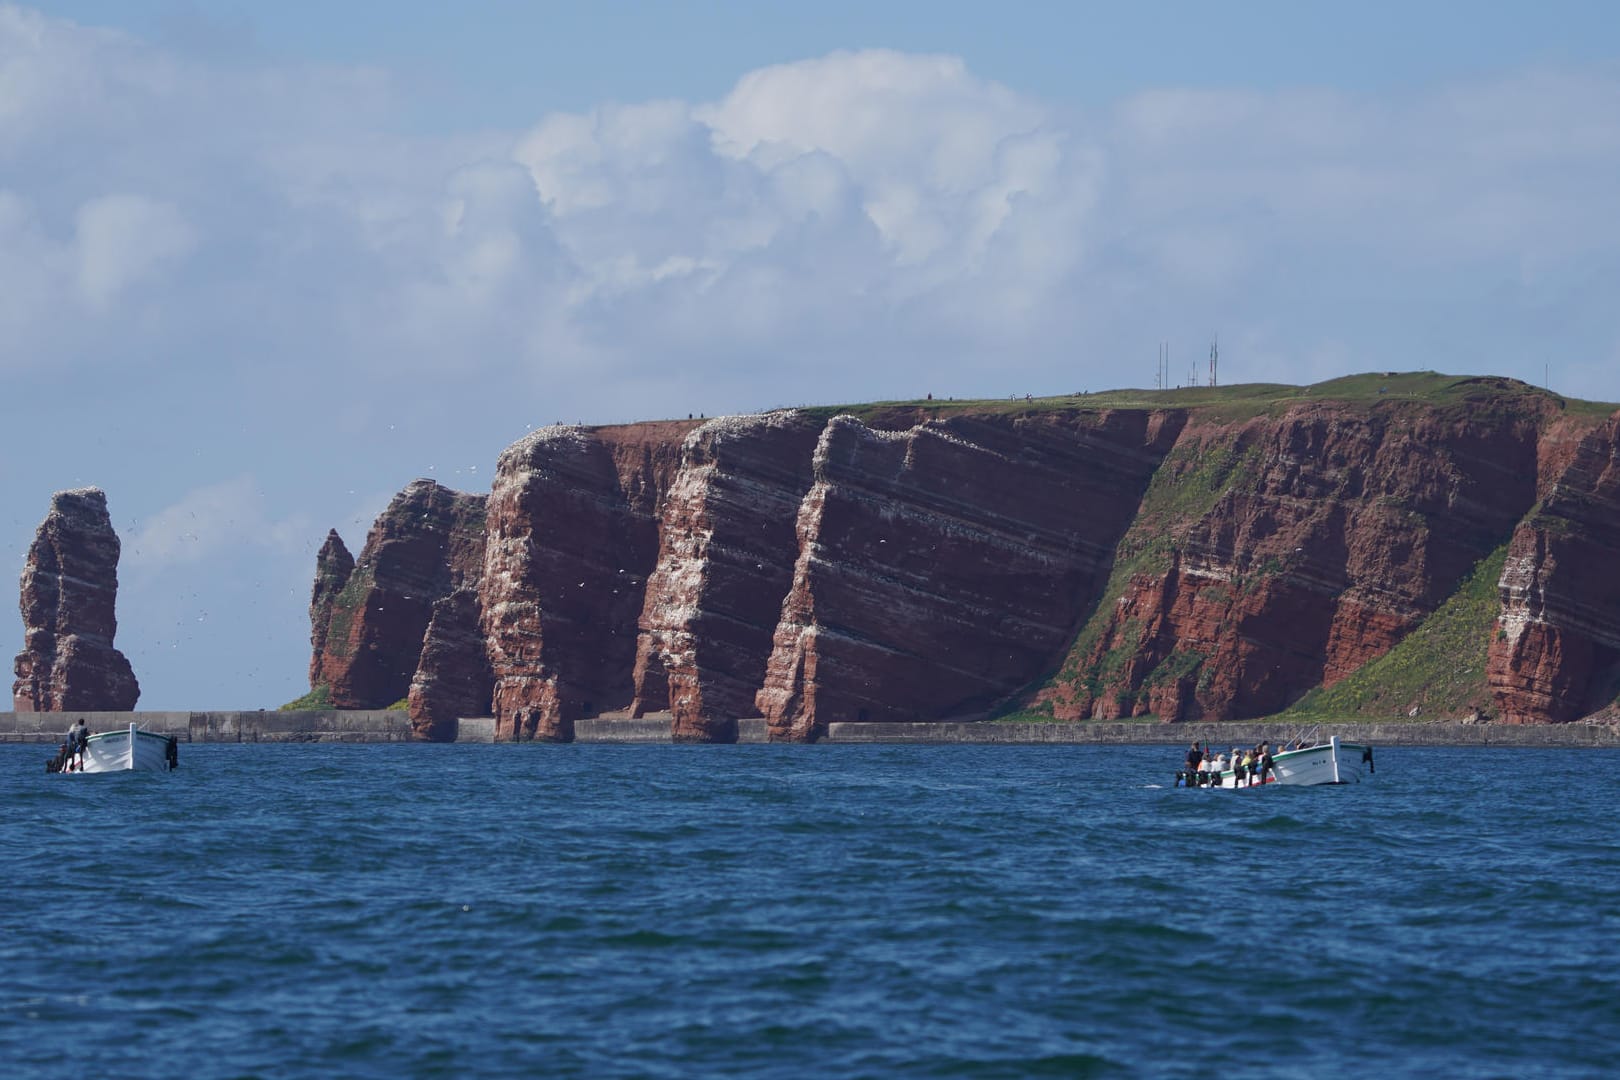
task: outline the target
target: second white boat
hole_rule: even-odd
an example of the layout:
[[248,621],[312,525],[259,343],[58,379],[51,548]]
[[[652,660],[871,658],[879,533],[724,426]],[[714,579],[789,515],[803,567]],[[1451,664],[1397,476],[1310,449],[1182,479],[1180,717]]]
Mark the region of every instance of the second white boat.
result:
[[178,767],[177,740],[173,737],[139,730],[132,722],[127,729],[91,734],[86,739],[82,751],[69,757],[61,773],[101,773],[123,771],[169,771]]
[[1270,767],[1245,770],[1181,770],[1176,773],[1176,786],[1238,789],[1276,784],[1300,786],[1359,783],[1374,772],[1373,750],[1370,746],[1344,742],[1336,734],[1324,742],[1272,754]]

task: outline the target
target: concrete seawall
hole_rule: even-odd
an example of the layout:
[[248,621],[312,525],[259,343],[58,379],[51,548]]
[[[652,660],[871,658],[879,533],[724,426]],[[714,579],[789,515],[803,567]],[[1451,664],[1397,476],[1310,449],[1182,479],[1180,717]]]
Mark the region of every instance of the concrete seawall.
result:
[[412,739],[408,715],[402,710],[349,711],[327,710],[261,710],[242,712],[105,712],[85,711],[41,712],[0,712],[0,742],[57,743],[69,727],[82,717],[92,733],[123,728],[134,722],[140,729],[196,743],[285,742],[398,742]]
[[[112,730],[134,723],[145,730],[195,743],[410,742],[409,717],[401,710],[348,711],[332,710],[265,711],[238,712],[0,712],[0,742],[55,744],[81,716],[92,731]],[[832,723],[825,742],[836,744],[1093,744],[1112,745],[1205,743],[1220,748],[1269,742],[1276,747],[1301,732],[1301,725],[1271,722],[1163,724],[1139,723]],[[1381,746],[1595,747],[1620,748],[1620,727],[1587,724],[1531,725],[1467,724],[1443,722],[1325,723],[1320,730],[1350,741]],[[669,720],[651,716],[642,719],[598,718],[576,722],[576,741],[593,743],[670,743]],[[456,742],[494,742],[494,720],[486,717],[460,719]],[[756,718],[738,721],[738,742],[767,742],[764,720]]]
[[[1186,746],[1195,741],[1218,748],[1252,746],[1264,741],[1276,746],[1317,726],[1268,722],[1197,723],[960,723],[830,723],[828,742],[847,743],[982,743],[1020,745],[1053,743],[1130,745],[1135,744],[1174,744]],[[1467,724],[1448,722],[1322,723],[1319,736],[1339,735],[1344,741],[1381,746],[1620,747],[1620,730],[1610,726],[1578,724],[1538,725]]]

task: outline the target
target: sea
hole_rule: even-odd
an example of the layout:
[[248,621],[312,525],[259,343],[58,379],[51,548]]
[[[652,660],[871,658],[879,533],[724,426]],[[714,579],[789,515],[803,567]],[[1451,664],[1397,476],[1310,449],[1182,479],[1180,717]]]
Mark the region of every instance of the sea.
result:
[[1448,1077],[1603,1077],[1620,1075],[1620,751],[1383,747],[1370,783],[1227,792],[1175,788],[1181,747],[918,745],[183,745],[175,774],[46,775],[47,746],[0,745],[0,1077],[43,1077]]

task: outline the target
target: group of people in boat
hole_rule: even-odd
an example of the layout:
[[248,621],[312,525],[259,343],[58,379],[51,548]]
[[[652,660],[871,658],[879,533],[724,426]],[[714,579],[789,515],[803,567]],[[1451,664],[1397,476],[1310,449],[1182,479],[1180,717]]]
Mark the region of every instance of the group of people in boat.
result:
[[1222,786],[1224,774],[1229,771],[1234,774],[1234,786],[1250,786],[1272,782],[1275,778],[1273,756],[1268,742],[1262,742],[1250,748],[1244,749],[1234,747],[1230,753],[1218,752],[1195,741],[1188,749],[1184,769],[1176,774],[1176,786],[1194,787]]
[[87,747],[89,737],[88,724],[81,718],[76,724],[70,727],[55,757],[47,761],[46,768],[50,773],[79,771],[83,766],[83,755]]

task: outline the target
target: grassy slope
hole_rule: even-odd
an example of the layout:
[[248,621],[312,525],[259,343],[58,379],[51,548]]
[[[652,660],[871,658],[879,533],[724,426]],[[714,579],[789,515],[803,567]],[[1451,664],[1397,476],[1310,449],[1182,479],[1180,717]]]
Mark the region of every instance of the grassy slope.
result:
[[1384,656],[1373,660],[1333,687],[1311,691],[1282,716],[1303,719],[1404,719],[1416,707],[1418,719],[1458,719],[1471,712],[1488,710],[1491,700],[1485,677],[1486,659],[1499,606],[1497,586],[1508,549],[1504,545],[1475,565],[1455,594]]

